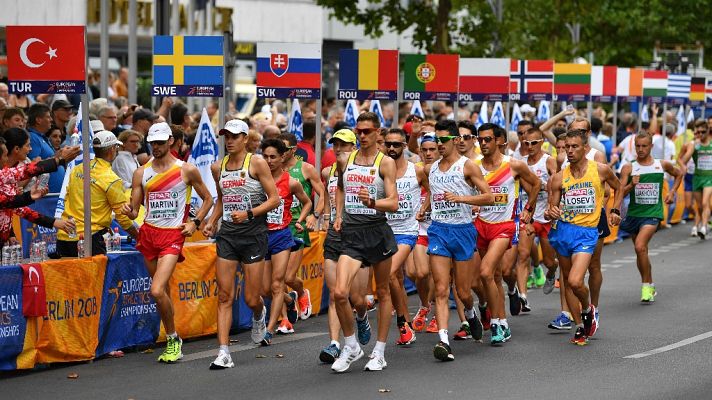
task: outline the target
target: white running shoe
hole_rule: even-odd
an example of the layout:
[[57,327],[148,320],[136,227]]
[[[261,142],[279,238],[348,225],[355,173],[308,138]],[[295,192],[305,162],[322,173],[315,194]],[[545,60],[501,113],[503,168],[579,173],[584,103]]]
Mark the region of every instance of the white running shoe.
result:
[[345,372],[349,368],[351,364],[359,359],[364,356],[363,350],[359,347],[356,349],[352,349],[348,346],[344,346],[342,350],[340,355],[332,365],[331,368],[333,371],[338,373]]
[[364,371],[380,371],[387,367],[387,363],[383,355],[373,352],[369,357],[370,359],[364,368]]
[[691,228],[691,232],[690,236],[692,237],[696,237],[697,235],[697,226],[695,225]]
[[701,240],[705,240],[707,232],[707,228],[704,224],[698,229],[697,234]]
[[266,329],[265,318],[266,314],[266,310],[265,306],[263,306],[261,319],[255,320],[253,315],[252,324],[251,337],[252,341],[256,344],[260,344],[265,335]]
[[230,368],[234,368],[234,364],[229,353],[227,353],[220,351],[216,359],[210,364],[210,370],[218,370]]

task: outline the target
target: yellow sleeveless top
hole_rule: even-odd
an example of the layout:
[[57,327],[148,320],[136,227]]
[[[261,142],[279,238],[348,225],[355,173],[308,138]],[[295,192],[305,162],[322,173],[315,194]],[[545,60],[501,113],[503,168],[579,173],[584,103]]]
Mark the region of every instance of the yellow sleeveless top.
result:
[[603,186],[598,173],[596,162],[589,159],[585,175],[577,180],[571,173],[569,164],[563,171],[562,182],[562,201],[563,205],[562,209],[561,220],[565,222],[584,227],[597,227],[603,206],[604,194]]

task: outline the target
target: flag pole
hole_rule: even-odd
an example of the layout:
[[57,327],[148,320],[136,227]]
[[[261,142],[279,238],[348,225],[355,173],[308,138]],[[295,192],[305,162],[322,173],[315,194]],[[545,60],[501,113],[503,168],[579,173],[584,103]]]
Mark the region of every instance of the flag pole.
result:
[[[218,132],[224,127],[225,123],[225,118],[226,112],[225,108],[227,104],[226,99],[226,86],[225,61],[229,50],[228,47],[228,42],[223,35],[223,82],[222,95],[218,101],[218,114],[219,120],[217,126]],[[225,140],[224,135],[218,135],[219,153],[219,159],[224,158],[225,154]]]
[[[90,145],[89,141],[90,137],[89,102],[87,91],[88,87],[86,73],[84,78],[85,84],[85,90],[81,97],[81,103],[83,119],[82,124],[82,143],[83,161],[82,165],[84,180],[83,178],[84,224],[84,255],[78,254],[79,257],[91,257],[92,253],[91,213],[91,195],[90,160]],[[86,27],[84,27],[84,39],[85,59],[88,60],[88,49],[87,42]]]
[[618,117],[618,101],[617,97],[614,97],[613,108],[613,125],[612,142],[614,149],[617,145],[617,139]]
[[[661,159],[665,161],[665,153],[666,141],[665,143],[666,135],[666,130],[665,128],[667,123],[666,120],[667,106],[667,102],[663,97],[663,110],[661,128],[662,151],[662,155]],[[656,118],[657,118],[657,115],[651,117]],[[652,134],[655,135],[654,131]]]
[[128,91],[128,98],[129,104],[137,104],[137,0],[129,0],[129,25],[128,48],[128,68],[129,72]]

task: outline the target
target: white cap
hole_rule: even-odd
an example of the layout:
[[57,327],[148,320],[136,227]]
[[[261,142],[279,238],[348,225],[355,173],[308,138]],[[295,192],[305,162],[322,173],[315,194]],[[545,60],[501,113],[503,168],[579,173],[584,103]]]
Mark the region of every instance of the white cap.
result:
[[225,133],[238,134],[243,134],[241,133],[247,134],[249,130],[248,125],[243,121],[238,119],[234,119],[229,121],[225,124],[224,128],[219,131],[219,135],[224,135]]
[[520,107],[520,111],[523,113],[537,112],[536,111],[536,109],[532,107],[532,106],[528,104],[525,104]]
[[105,130],[105,128],[101,120],[91,120],[90,123],[90,127],[92,132],[96,132],[97,133]]
[[149,130],[147,138],[147,142],[160,141],[166,141],[172,136],[172,132],[170,127],[166,122],[157,123],[152,125]]
[[110,147],[116,145],[123,145],[123,143],[117,140],[116,136],[112,132],[104,130],[95,133],[92,144],[96,148],[105,148]]

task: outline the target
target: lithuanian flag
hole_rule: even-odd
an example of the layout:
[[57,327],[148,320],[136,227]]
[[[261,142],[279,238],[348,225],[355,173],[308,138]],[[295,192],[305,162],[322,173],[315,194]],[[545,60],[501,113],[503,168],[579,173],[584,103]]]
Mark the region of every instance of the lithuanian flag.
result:
[[588,96],[591,92],[591,64],[555,63],[554,68],[554,94],[559,95],[581,95]]

